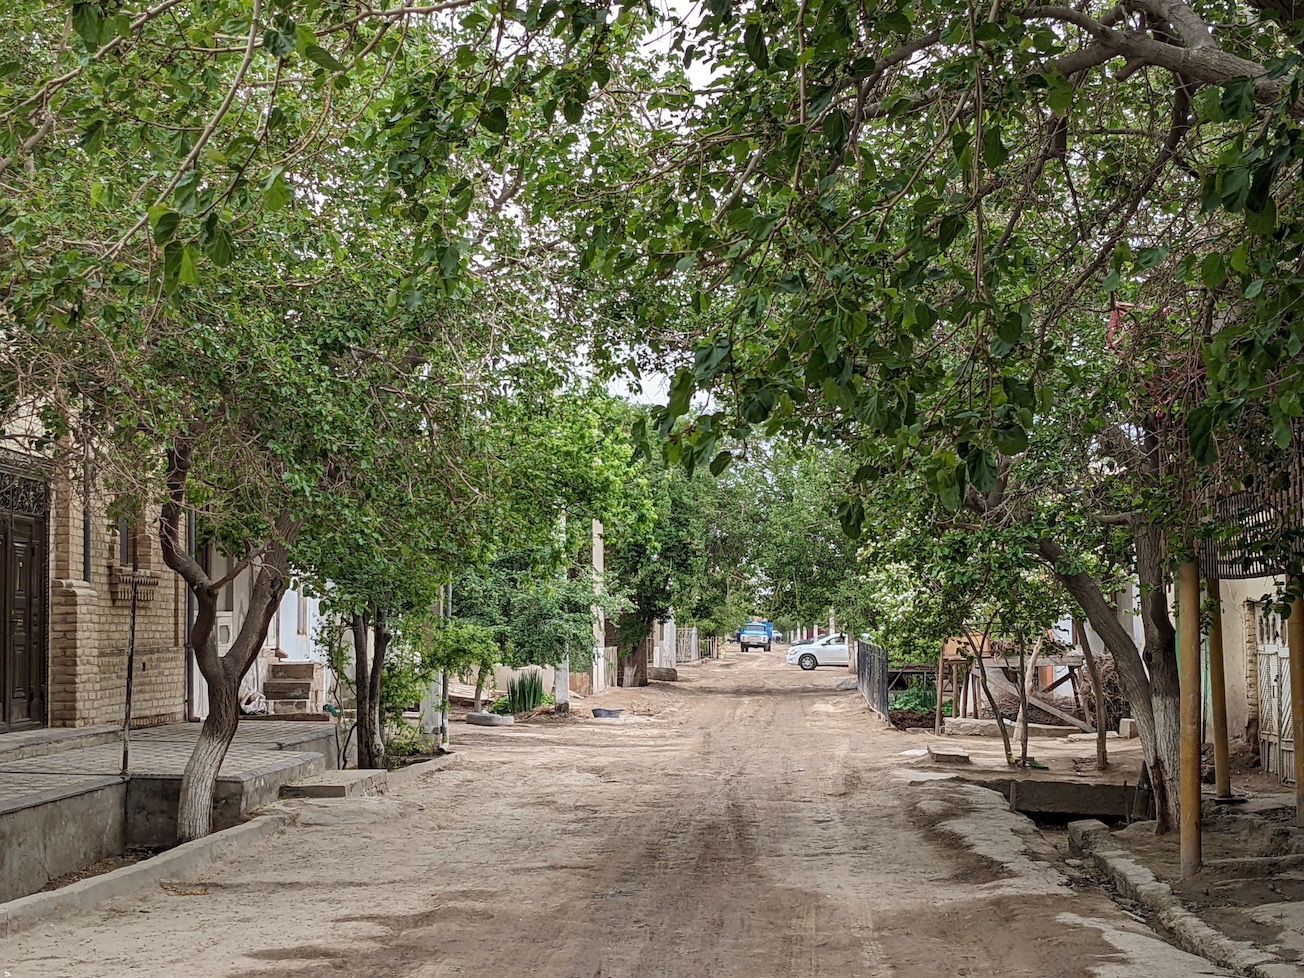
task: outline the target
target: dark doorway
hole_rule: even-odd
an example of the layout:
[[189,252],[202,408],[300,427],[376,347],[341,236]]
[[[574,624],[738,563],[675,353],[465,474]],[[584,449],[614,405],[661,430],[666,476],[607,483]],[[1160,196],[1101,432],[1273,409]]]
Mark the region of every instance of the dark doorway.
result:
[[43,726],[47,723],[47,679],[48,671],[46,633],[46,526],[44,517],[0,514],[0,543],[3,547],[3,557],[0,561],[0,614],[4,623],[0,630],[0,732]]

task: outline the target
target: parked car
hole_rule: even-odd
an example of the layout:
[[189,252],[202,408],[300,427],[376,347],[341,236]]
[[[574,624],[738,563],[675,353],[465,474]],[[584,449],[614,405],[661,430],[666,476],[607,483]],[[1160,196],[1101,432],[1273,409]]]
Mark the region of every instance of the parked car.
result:
[[822,665],[837,665],[846,666],[849,661],[846,635],[824,636],[805,645],[794,645],[787,654],[786,661],[790,664],[799,665],[803,670],[810,671]]

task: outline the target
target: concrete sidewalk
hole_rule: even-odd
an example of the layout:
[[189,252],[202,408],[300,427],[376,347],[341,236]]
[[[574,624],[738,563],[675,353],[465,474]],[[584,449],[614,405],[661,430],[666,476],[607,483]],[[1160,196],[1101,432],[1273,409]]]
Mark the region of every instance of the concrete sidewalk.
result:
[[[184,723],[131,731],[128,776],[122,776],[121,732],[113,727],[32,731],[0,737],[0,900],[13,899],[39,890],[51,879],[77,871],[133,847],[168,847],[176,838],[176,814],[181,778],[199,731],[199,723]],[[281,786],[335,766],[334,724],[326,722],[244,720],[221,768],[215,797],[214,828],[236,825],[252,810],[277,799]]]

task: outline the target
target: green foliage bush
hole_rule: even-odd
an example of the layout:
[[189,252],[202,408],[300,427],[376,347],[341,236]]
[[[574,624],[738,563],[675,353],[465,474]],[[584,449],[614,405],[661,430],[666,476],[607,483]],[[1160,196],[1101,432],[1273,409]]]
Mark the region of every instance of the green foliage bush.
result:
[[537,670],[530,670],[508,680],[507,695],[496,700],[490,707],[491,712],[502,714],[514,714],[527,713],[554,702],[554,698],[544,690],[542,673]]

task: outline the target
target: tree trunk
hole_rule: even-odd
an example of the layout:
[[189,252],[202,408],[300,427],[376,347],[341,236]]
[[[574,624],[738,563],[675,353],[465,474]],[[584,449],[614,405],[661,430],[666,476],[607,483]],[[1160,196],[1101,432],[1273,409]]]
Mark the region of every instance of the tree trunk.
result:
[[648,685],[647,664],[647,655],[643,640],[639,641],[628,654],[621,656],[619,660],[618,683],[621,687],[636,687]]
[[365,719],[370,743],[370,752],[366,766],[372,768],[383,768],[385,751],[381,712],[381,700],[384,663],[392,635],[388,627],[388,619],[385,610],[377,608],[374,613],[374,639],[367,695],[365,703],[366,715]]
[[[1157,817],[1157,834],[1171,832],[1176,825],[1177,775],[1180,765],[1178,730],[1178,696],[1166,676],[1157,677],[1156,692],[1142,656],[1130,634],[1118,619],[1115,608],[1106,600],[1098,583],[1084,571],[1060,570],[1066,553],[1053,540],[1043,539],[1038,546],[1040,554],[1076,601],[1112,656],[1136,723],[1153,787]],[[1175,646],[1171,641],[1167,654],[1175,674]],[[1144,601],[1147,578],[1138,566]],[[1143,549],[1138,536],[1138,564]],[[1167,608],[1161,585],[1160,602]]]
[[446,668],[441,672],[441,710],[440,721],[439,744],[440,748],[446,748],[450,742],[450,726],[449,722],[450,670]]
[[1085,628],[1080,619],[1074,617],[1072,625],[1075,639],[1083,650],[1089,676],[1095,708],[1095,724],[1097,735],[1097,768],[1102,771],[1109,767],[1107,748],[1107,725],[1108,713],[1099,668],[1090,644]]
[[[196,661],[209,689],[210,711],[183,774],[177,815],[178,841],[184,843],[208,835],[212,829],[213,795],[220,769],[239,723],[239,685],[261,649],[284,590],[290,567],[286,547],[297,534],[298,524],[286,513],[276,520],[270,539],[252,555],[243,559],[228,579],[214,582],[188,549],[182,528],[191,446],[186,438],[177,438],[167,452],[167,498],[160,515],[159,536],[164,562],[184,580],[197,601],[197,614],[190,633]],[[244,619],[226,656],[218,655],[216,636],[216,607],[222,588],[232,586],[237,572],[245,570],[255,574]]]
[[1140,587],[1140,605],[1145,638],[1143,658],[1149,672],[1152,709],[1155,723],[1156,755],[1163,765],[1158,772],[1151,766],[1151,777],[1156,789],[1156,800],[1161,789],[1170,802],[1173,815],[1167,825],[1161,815],[1159,832],[1171,831],[1175,826],[1179,804],[1180,756],[1180,685],[1178,673],[1176,634],[1170,615],[1165,576],[1165,552],[1164,539],[1159,529],[1148,524],[1137,527],[1136,538],[1137,570]]
[[1028,741],[1029,705],[1031,697],[1031,688],[1033,684],[1038,661],[1042,651],[1044,638],[1039,638],[1030,657],[1025,661],[1024,638],[1020,633],[1018,637],[1020,660],[1020,714],[1019,718],[1020,756],[1020,766],[1026,768],[1028,759]]
[[481,664],[477,666],[476,684],[475,689],[473,711],[478,713],[483,711],[483,693],[484,687],[487,677],[487,671],[485,665]]
[[[1007,763],[1013,764],[1013,753],[1009,735],[1002,714],[989,686],[984,661],[984,646],[988,645],[987,635],[990,631],[991,623],[983,633],[983,644],[976,643],[968,628],[964,628],[964,635],[978,662],[980,685],[989,705],[1001,736],[1007,759]],[[938,695],[940,699],[940,689]]]
[[374,727],[369,721],[368,705],[370,692],[371,666],[370,634],[371,622],[369,611],[363,610],[352,615],[352,628],[354,649],[355,727],[357,735],[357,768],[373,768],[374,749]]
[[236,733],[239,719],[238,685],[234,690],[227,684],[209,682],[209,712],[201,727],[199,737],[183,772],[177,821],[178,842],[185,842],[204,837],[211,832],[214,788],[221,765]]
[[385,752],[380,710],[384,662],[392,636],[387,624],[388,618],[384,609],[377,608],[354,615],[356,693],[358,742],[358,768],[383,769]]

